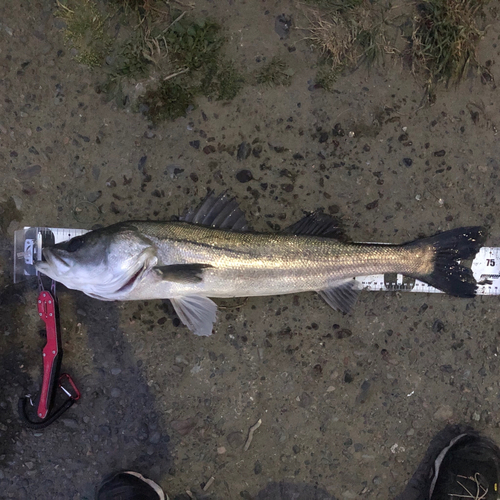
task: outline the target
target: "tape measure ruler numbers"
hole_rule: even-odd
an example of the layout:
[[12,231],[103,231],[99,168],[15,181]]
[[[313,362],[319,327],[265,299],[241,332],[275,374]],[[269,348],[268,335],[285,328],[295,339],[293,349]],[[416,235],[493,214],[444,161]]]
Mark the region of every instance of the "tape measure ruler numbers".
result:
[[[79,229],[36,227],[26,227],[15,232],[14,239],[15,256],[14,261],[14,284],[19,282],[30,276],[35,276],[36,272],[34,265],[37,261],[42,260],[42,249],[46,247],[86,233],[89,230]],[[470,267],[478,284],[477,295],[500,295],[500,247],[482,247],[476,255]],[[419,280],[394,273],[365,276],[354,279],[359,282],[362,288],[369,291],[401,291],[431,293],[444,293],[439,290]]]

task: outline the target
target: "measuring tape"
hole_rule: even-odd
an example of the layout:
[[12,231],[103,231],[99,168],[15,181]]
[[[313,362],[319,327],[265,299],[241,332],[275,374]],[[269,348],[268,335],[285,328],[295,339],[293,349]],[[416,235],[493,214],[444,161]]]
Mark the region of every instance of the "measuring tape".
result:
[[[14,283],[18,283],[30,276],[35,276],[36,272],[34,264],[42,259],[42,248],[59,243],[83,234],[89,231],[82,229],[52,228],[42,227],[26,227],[15,232],[14,239],[15,254],[14,263]],[[471,268],[478,285],[476,294],[481,295],[500,295],[500,247],[482,247],[476,255],[472,263]],[[444,293],[439,290],[419,280],[394,273],[386,273],[386,274],[366,276],[354,278],[360,283],[362,288],[369,291],[400,291],[434,293]]]
[[[500,247],[481,247],[472,262],[471,269],[478,285],[476,292],[479,295],[500,295]],[[394,273],[388,273],[381,275],[372,275],[355,278],[361,285],[363,289],[371,291],[403,291],[433,293],[443,293],[443,292],[419,280],[398,274]]]

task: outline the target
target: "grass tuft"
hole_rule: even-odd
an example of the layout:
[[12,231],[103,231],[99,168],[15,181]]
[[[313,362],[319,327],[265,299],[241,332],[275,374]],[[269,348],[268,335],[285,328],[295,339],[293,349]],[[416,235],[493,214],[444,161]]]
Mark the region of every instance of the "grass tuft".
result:
[[476,19],[485,3],[485,0],[426,0],[418,6],[418,14],[413,31],[411,51],[415,70],[419,66],[427,73],[429,86],[439,82],[459,82],[464,76],[469,68],[479,67],[476,57],[476,46],[483,33],[478,27]]

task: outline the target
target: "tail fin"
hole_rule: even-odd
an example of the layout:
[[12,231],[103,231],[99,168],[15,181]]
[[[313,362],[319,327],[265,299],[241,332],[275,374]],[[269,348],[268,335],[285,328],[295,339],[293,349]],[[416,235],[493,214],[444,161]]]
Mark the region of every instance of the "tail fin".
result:
[[435,250],[434,269],[430,274],[423,276],[412,276],[450,295],[461,297],[475,297],[477,285],[470,269],[462,265],[461,261],[474,257],[483,244],[486,238],[486,231],[482,226],[458,228],[438,234],[429,238],[417,240],[406,245],[411,246],[431,245]]

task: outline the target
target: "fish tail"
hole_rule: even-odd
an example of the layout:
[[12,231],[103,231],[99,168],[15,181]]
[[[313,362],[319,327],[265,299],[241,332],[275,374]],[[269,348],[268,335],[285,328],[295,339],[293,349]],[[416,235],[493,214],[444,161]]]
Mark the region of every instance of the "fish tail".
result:
[[404,246],[431,250],[432,256],[430,268],[425,273],[412,276],[448,294],[459,297],[472,297],[476,296],[477,283],[470,268],[465,267],[461,262],[474,257],[483,244],[486,238],[486,228],[476,226],[455,229],[440,233],[431,237],[418,240],[408,243]]

